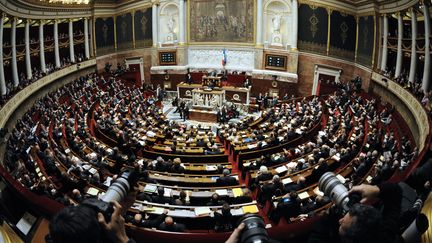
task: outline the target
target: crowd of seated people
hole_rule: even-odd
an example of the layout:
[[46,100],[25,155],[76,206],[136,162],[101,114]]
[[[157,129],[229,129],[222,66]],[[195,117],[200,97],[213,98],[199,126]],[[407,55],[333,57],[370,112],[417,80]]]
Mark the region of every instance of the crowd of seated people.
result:
[[408,77],[409,73],[405,70],[404,69],[398,77],[393,77],[393,73],[386,70],[380,72],[385,76],[390,78],[394,78],[393,80],[407,90],[413,94],[413,96],[417,98],[417,99],[429,113],[432,111],[431,105],[432,93],[430,92],[425,92],[422,87],[422,82],[416,76],[414,81],[412,82],[409,81]]
[[[12,80],[5,80],[6,86],[6,95],[1,95],[0,100],[0,108],[14,95],[21,90],[30,84],[56,71],[64,68],[72,64],[68,57],[63,57],[60,63],[60,67],[55,67],[55,65],[51,63],[47,63],[45,73],[38,67],[33,67],[32,74],[32,78],[28,79],[26,75],[22,71],[19,75],[18,80],[19,78],[18,86],[14,86]],[[77,53],[75,56],[75,62],[81,62],[85,59],[82,53]]]
[[275,107],[270,108],[263,111],[260,119],[264,121],[258,127],[250,126],[251,119],[244,120],[238,123],[223,126],[219,131],[220,136],[224,136],[224,140],[229,141],[232,147],[236,147],[249,146],[246,148],[261,148],[275,146],[292,140],[309,130],[318,122],[322,114],[322,106],[318,98],[316,97],[309,100],[305,99],[305,98],[299,101],[293,100]]
[[[24,186],[37,193],[46,195],[65,204],[79,202],[86,194],[88,186],[106,189],[123,167],[134,167],[139,174],[139,181],[147,183],[157,183],[153,193],[143,192],[138,194],[136,198],[146,204],[175,208],[177,206],[200,206],[219,207],[210,215],[214,220],[214,231],[231,231],[233,220],[233,207],[239,203],[238,197],[232,199],[213,193],[207,202],[194,200],[186,190],[181,190],[177,195],[167,194],[162,181],[149,177],[149,172],[166,172],[182,174],[187,172],[180,159],[147,158],[145,153],[140,154],[138,148],[150,149],[154,144],[167,142],[174,143],[198,144],[217,149],[218,145],[215,133],[202,127],[188,127],[167,121],[158,105],[140,89],[134,89],[114,80],[107,81],[93,74],[82,78],[41,99],[17,124],[8,143],[7,168]],[[256,120],[247,116],[241,123],[222,127],[226,142],[240,141],[244,144],[263,141],[267,144],[258,147],[271,147],[292,140],[311,129],[325,113],[326,124],[312,140],[295,147],[282,148],[281,152],[265,155],[249,169],[259,169],[255,181],[255,188],[259,188],[258,200],[263,206],[269,201],[278,203],[270,217],[277,223],[282,216],[290,222],[297,216],[310,213],[328,203],[329,199],[323,196],[302,197],[303,191],[315,187],[318,180],[323,173],[339,169],[351,186],[362,182],[365,177],[370,175],[374,184],[385,180],[395,172],[378,172],[389,165],[397,169],[404,169],[417,156],[409,138],[400,139],[391,129],[392,120],[388,125],[381,120],[392,113],[383,109],[381,119],[377,118],[380,111],[375,100],[367,100],[354,93],[336,93],[323,101],[316,97],[291,101],[267,109],[256,125],[250,125]],[[168,231],[183,232],[189,225],[165,212],[149,215],[131,210],[127,221],[139,227],[152,227]],[[216,186],[227,188],[240,185],[229,169],[222,167],[217,172],[223,174],[214,179]],[[113,145],[106,144],[92,129],[91,119],[96,120],[97,127],[112,138]],[[275,174],[273,167],[288,163],[286,172]],[[40,166],[49,178],[40,177],[35,167]],[[251,203],[251,192],[245,188],[243,193]],[[374,164],[381,156],[377,151],[381,152],[385,162]],[[390,164],[395,158],[399,163]],[[295,166],[288,165],[295,160]]]

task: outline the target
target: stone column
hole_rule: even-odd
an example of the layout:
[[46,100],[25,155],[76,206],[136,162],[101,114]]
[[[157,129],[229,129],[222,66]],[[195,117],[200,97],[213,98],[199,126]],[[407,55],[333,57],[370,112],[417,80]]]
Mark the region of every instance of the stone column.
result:
[[88,27],[88,19],[86,18],[84,18],[84,36],[85,52],[85,58],[88,59],[90,58],[89,45]]
[[185,4],[184,0],[179,0],[179,24],[178,22],[179,28],[179,44],[184,44],[185,42],[185,23]]
[[429,81],[430,75],[430,17],[429,6],[427,5],[423,5],[424,20],[425,28],[425,50],[424,69],[422,83],[422,87],[425,92],[429,91],[430,87],[430,79]]
[[26,65],[27,79],[32,79],[32,73],[31,62],[30,43],[30,20],[26,19],[28,20],[25,20],[25,61]]
[[17,64],[16,42],[16,29],[17,19],[13,17],[12,22],[11,38],[12,52],[12,74],[14,86],[17,87],[19,84],[19,80]]
[[257,13],[256,38],[256,45],[262,45],[263,43],[263,27],[262,29],[263,23],[263,0],[257,0]]
[[403,14],[404,13],[400,12],[398,14],[398,33],[397,52],[397,57],[395,73],[395,77],[399,77],[401,73],[402,65],[403,54],[402,49],[403,30]]
[[410,63],[409,82],[414,82],[416,70],[417,58],[416,47],[417,27],[417,19],[416,12],[412,7],[411,10],[411,25],[412,29],[411,40],[411,58]]
[[73,23],[72,19],[70,20],[69,21],[69,43],[70,57],[70,61],[73,63],[75,63],[75,59],[74,46],[74,36],[73,27]]
[[297,50],[298,32],[298,2],[297,0],[293,0],[292,3],[292,7],[293,25],[293,34],[292,49]]
[[94,48],[93,26],[93,19],[89,19],[89,34],[90,34],[89,38],[90,54],[92,56],[94,56],[95,55]]
[[6,93],[6,86],[4,72],[3,53],[3,40],[4,20],[4,16],[5,15],[1,14],[0,19],[0,93],[1,95],[5,95]]
[[44,33],[44,22],[42,21],[40,21],[39,30],[39,37],[40,49],[39,58],[40,56],[41,71],[44,73],[46,73],[45,53],[44,46],[44,40],[45,42]]
[[155,48],[158,44],[158,14],[159,12],[158,3],[153,3],[152,8],[152,29],[153,45]]
[[54,25],[54,44],[55,60],[55,64],[56,68],[60,68],[61,66],[60,59],[59,48],[58,31],[58,20],[55,20]]
[[382,53],[381,70],[386,70],[387,64],[388,46],[388,18],[385,14],[383,17],[383,40]]

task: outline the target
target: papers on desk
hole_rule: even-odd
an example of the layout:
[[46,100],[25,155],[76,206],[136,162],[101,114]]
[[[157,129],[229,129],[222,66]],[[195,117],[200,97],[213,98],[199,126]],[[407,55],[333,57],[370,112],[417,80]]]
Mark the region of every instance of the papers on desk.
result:
[[206,216],[210,214],[212,212],[209,207],[196,207],[194,211],[196,216]]
[[217,166],[215,165],[206,165],[206,171],[216,171],[217,170]]
[[92,167],[90,165],[86,164],[81,167],[85,170],[88,170]]
[[344,184],[346,180],[342,175],[339,174],[335,176],[337,177],[335,178],[339,179],[342,184]]
[[242,188],[233,188],[232,190],[234,197],[238,197],[243,195],[243,191]]
[[144,192],[152,193],[156,192],[157,188],[157,187],[158,186],[154,185],[147,184],[144,189]]
[[253,149],[257,147],[257,144],[248,144],[247,147],[249,149]]
[[288,170],[286,166],[281,166],[279,167],[278,167],[274,170],[278,173],[282,173],[287,171]]
[[144,206],[142,205],[144,204],[138,203],[134,203],[131,207],[131,209],[134,209],[139,211],[143,211]]
[[99,190],[95,188],[91,187],[87,190],[87,194],[94,196],[97,196],[99,192]]
[[298,197],[302,200],[310,197],[307,191],[303,192],[299,194],[298,193]]
[[290,162],[285,166],[288,168],[294,169],[297,165],[297,163],[295,162]]
[[65,154],[67,154],[71,152],[71,150],[69,148],[65,150]]
[[162,214],[164,210],[164,208],[156,207],[150,207],[146,206],[142,208],[142,211],[150,212],[154,214]]
[[27,235],[36,221],[38,219],[29,213],[27,211],[15,226],[25,235]]
[[243,206],[242,209],[244,214],[251,213],[253,214],[258,213],[258,207],[255,205],[249,205],[247,206]]
[[98,171],[94,168],[90,168],[89,171],[92,175],[96,174],[97,172]]
[[340,154],[338,153],[334,155],[333,154],[332,159],[334,159],[336,161],[340,161]]
[[220,196],[227,196],[228,194],[228,193],[227,189],[218,189],[214,191]]
[[247,162],[242,164],[244,165],[242,166],[246,167],[250,166],[251,162]]
[[171,197],[171,195],[172,189],[170,188],[164,188],[164,197]]
[[373,178],[369,175],[368,177],[367,175],[366,181],[370,184],[371,183]]
[[318,187],[317,187],[312,191],[318,196],[324,196],[324,193],[318,189],[320,188]]
[[289,177],[284,179],[283,178],[282,183],[285,185],[291,183],[292,183],[292,179]]

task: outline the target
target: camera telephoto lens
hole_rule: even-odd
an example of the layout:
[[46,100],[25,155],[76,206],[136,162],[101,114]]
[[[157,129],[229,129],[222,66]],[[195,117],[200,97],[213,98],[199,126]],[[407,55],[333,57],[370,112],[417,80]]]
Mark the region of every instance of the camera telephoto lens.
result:
[[331,199],[336,205],[339,208],[344,212],[348,212],[350,207],[349,201],[348,190],[335,175],[334,173],[330,172],[326,172],[325,174],[321,176],[318,183],[320,191],[321,191],[327,196],[331,198]]
[[242,243],[266,243],[270,242],[270,239],[266,230],[264,221],[260,216],[252,214],[248,214],[244,216],[239,220],[239,224],[243,223],[245,224],[245,228],[243,230],[241,234],[240,241]]
[[131,178],[133,173],[128,170],[126,170],[122,172],[122,173],[108,189],[101,199],[103,201],[108,203],[113,201],[120,202],[124,199],[130,190],[130,185],[133,180]]
[[130,169],[125,169],[121,174],[107,190],[106,192],[100,199],[96,198],[89,198],[83,201],[81,204],[89,207],[93,209],[98,212],[101,212],[105,217],[105,219],[108,223],[114,210],[111,202],[115,201],[120,203],[126,197],[130,190],[131,186],[136,183],[136,174],[134,170]]

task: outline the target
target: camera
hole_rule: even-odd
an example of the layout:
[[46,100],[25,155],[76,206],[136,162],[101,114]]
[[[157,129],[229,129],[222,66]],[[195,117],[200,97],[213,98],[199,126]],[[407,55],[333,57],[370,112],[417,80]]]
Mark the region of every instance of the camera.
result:
[[109,203],[113,201],[120,202],[126,197],[130,190],[132,185],[136,184],[137,178],[136,174],[133,169],[129,168],[124,170],[121,174],[115,181],[107,190],[106,192],[100,199],[96,198],[89,198],[84,200],[81,205],[87,206],[98,212],[102,213],[104,216],[106,221],[109,222],[114,209],[111,203]]
[[321,176],[318,183],[319,189],[334,202],[337,207],[341,210],[343,214],[347,213],[354,204],[359,203],[361,199],[361,195],[357,193],[353,193],[350,195],[348,195],[348,190],[342,183],[335,175],[335,174],[331,172],[327,172]]
[[254,214],[247,214],[241,218],[240,219],[238,223],[239,226],[242,223],[246,224],[245,225],[240,237],[240,242],[243,243],[263,243],[272,242],[272,241],[269,237],[267,232],[265,228],[265,224],[263,219],[259,216]]

